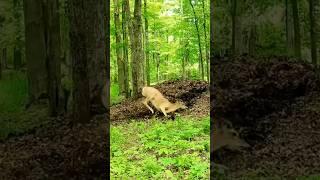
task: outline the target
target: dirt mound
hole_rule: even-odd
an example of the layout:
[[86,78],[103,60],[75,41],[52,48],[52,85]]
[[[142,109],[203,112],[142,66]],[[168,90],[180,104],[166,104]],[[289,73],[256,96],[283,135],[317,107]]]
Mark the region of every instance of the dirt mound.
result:
[[67,177],[71,177],[77,179],[106,179],[106,170],[108,169],[106,159],[108,152],[107,143],[107,125],[105,122],[106,117],[104,116],[97,117],[91,122],[85,125],[78,125],[74,127],[70,126],[71,122],[67,119],[58,119],[53,121],[48,128],[43,127],[31,134],[9,139],[4,143],[0,145],[0,179],[64,179]]
[[[184,102],[188,109],[192,108],[196,101],[202,94],[204,92],[208,91],[208,86],[207,82],[203,81],[193,81],[188,80],[184,81],[167,81],[162,83],[155,86],[154,87],[158,89],[169,101],[173,103],[178,100]],[[131,98],[126,100],[121,103],[111,107],[110,113],[111,117],[111,121],[118,121],[132,119],[146,118],[150,118],[153,114],[150,113],[150,110],[145,107],[142,103],[143,97],[136,100]],[[160,115],[160,113],[156,111],[156,115]],[[207,107],[209,111],[209,106],[207,106]]]
[[292,61],[282,57],[276,58],[254,60],[248,57],[240,57],[226,61],[222,60],[214,65],[213,69],[216,69],[214,76],[214,80],[213,98],[211,102],[213,108],[212,111],[221,119],[227,119],[233,122],[234,126],[245,128],[241,136],[253,147],[242,154],[229,152],[224,150],[215,154],[214,157],[218,162],[223,162],[232,169],[230,173],[234,177],[240,177],[242,173],[247,173],[242,169],[263,169],[273,173],[272,175],[279,175],[282,177],[295,177],[299,175],[305,175],[320,170],[319,164],[320,158],[319,150],[320,150],[319,142],[320,134],[316,133],[320,123],[318,114],[320,114],[320,106],[314,104],[320,104],[320,99],[314,94],[319,94],[320,90],[319,85],[320,84],[314,69],[311,65],[302,62]]

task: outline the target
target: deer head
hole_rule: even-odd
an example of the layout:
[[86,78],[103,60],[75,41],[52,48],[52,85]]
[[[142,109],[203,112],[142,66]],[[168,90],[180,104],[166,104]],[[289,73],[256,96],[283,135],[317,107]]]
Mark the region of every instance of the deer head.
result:
[[[227,147],[231,149],[239,149],[242,147],[250,147],[250,145],[246,142],[240,138],[239,133],[231,127],[228,127],[224,125],[220,127],[217,127],[213,130],[213,134],[211,146],[211,152],[215,151],[223,147]],[[230,126],[230,124],[227,125]]]

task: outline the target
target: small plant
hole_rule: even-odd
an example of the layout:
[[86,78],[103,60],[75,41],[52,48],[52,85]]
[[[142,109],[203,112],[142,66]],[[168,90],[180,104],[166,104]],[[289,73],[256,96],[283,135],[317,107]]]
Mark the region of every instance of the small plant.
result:
[[208,117],[201,119],[190,119],[179,117],[174,121],[161,122],[156,119],[146,122],[137,122],[133,121],[128,124],[122,124],[111,127],[111,179],[125,178],[154,179],[208,179],[209,175],[210,160],[209,155],[209,133],[207,129],[210,125],[210,118]]

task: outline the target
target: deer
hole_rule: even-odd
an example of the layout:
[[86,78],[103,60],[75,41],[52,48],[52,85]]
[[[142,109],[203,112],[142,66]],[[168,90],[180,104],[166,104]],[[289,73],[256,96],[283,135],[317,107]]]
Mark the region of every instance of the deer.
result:
[[[246,148],[250,147],[250,145],[239,137],[239,133],[233,128],[231,122],[226,120],[224,120],[222,124],[218,125],[214,125],[214,130],[210,132],[212,133],[211,140],[212,140],[210,148],[212,154],[215,151],[224,147],[227,147],[231,149],[235,149],[237,150],[243,147]],[[221,169],[229,169],[225,166],[220,164],[213,163],[213,165]]]
[[243,140],[239,137],[239,133],[234,129],[233,128],[231,122],[225,120],[225,123],[227,123],[227,125],[223,124],[220,126],[215,126],[213,131],[211,147],[211,152],[213,152],[221,148],[226,147],[233,149],[238,149],[242,147],[250,147],[250,146],[247,142]]
[[142,90],[142,94],[145,98],[142,103],[152,112],[153,115],[154,111],[148,104],[148,102],[151,102],[154,107],[159,111],[161,111],[167,118],[167,114],[173,112],[174,112],[178,109],[185,109],[188,107],[182,102],[178,102],[172,103],[166,98],[163,95],[160,91],[153,87],[143,87]]

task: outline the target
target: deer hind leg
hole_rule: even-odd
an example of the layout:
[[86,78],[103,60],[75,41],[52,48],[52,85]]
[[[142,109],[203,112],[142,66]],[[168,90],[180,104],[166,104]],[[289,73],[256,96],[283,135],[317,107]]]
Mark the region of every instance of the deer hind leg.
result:
[[143,102],[143,103],[152,113],[153,115],[154,111],[148,104],[149,100],[150,99],[146,98],[145,99]]

